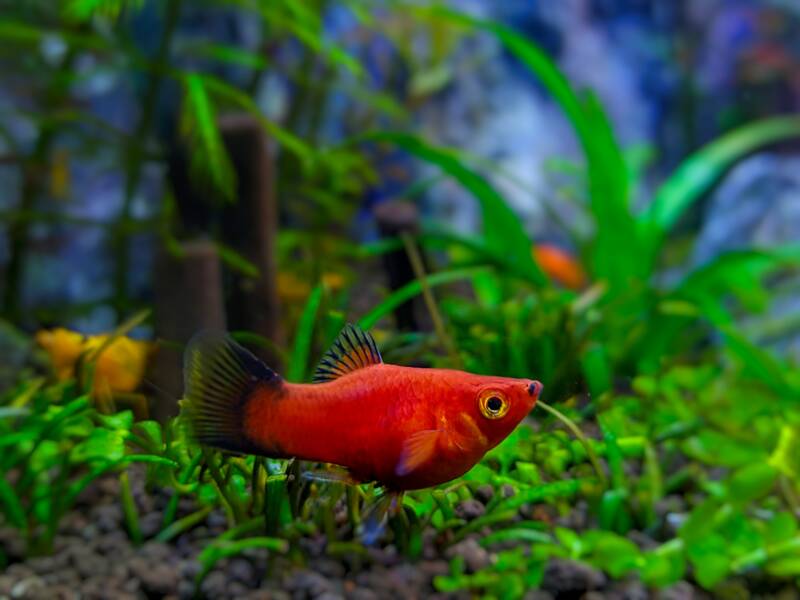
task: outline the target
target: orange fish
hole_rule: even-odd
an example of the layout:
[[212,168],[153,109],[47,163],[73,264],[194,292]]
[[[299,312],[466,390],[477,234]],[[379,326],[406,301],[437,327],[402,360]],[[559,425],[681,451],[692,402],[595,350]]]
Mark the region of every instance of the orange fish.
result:
[[574,256],[554,245],[542,243],[533,245],[532,255],[542,270],[551,278],[569,289],[578,290],[585,286],[587,278],[584,269]]
[[228,451],[335,464],[347,469],[351,482],[375,482],[392,492],[430,487],[455,479],[471,469],[487,452],[505,439],[534,406],[543,387],[538,381],[479,375],[453,370],[404,367],[383,363],[373,338],[356,326],[347,325],[323,358],[311,384],[289,383],[228,337],[220,334],[200,334],[191,341],[185,353],[185,406],[194,435],[201,443]]

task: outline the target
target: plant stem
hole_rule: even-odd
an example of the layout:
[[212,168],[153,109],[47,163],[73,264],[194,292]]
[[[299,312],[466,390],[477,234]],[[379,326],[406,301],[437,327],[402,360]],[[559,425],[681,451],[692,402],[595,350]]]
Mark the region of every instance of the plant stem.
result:
[[129,479],[127,471],[122,471],[119,476],[121,500],[125,521],[131,539],[134,545],[137,546],[142,545],[143,539],[139,523],[138,513],[132,493]]
[[586,451],[588,457],[604,488],[608,488],[608,481],[597,456],[589,441],[577,425],[565,415],[553,407],[538,399],[536,405],[542,408],[562,422],[576,437],[581,443]]
[[416,278],[420,283],[423,297],[427,308],[433,322],[434,328],[441,344],[450,358],[452,365],[456,368],[462,368],[462,362],[455,345],[448,333],[432,292],[427,280],[427,276],[422,258],[416,245],[410,234],[403,231],[400,235]]

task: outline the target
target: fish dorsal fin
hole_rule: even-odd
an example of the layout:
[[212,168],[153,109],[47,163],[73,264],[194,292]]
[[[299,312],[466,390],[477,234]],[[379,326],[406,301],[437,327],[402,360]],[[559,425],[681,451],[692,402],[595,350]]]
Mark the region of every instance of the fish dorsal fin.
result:
[[312,379],[316,383],[331,381],[350,372],[373,365],[383,363],[376,344],[371,335],[365,332],[358,326],[351,324],[347,324],[321,360]]

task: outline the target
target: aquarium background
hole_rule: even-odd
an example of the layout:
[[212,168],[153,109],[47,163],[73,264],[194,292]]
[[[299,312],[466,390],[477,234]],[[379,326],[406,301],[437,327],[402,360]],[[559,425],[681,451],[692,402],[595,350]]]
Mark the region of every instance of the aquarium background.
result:
[[[790,0],[622,0],[405,2],[352,0],[162,0],[29,0],[0,6],[0,597],[468,597],[795,597],[800,575],[800,66],[800,6]],[[347,321],[372,330],[386,362],[540,379],[545,404],[466,476],[438,488],[408,494],[378,543],[365,545],[359,531],[378,489],[307,481],[298,462],[226,455],[200,448],[187,436],[180,417],[183,346],[200,329],[225,329],[292,381],[310,381],[316,363]]]

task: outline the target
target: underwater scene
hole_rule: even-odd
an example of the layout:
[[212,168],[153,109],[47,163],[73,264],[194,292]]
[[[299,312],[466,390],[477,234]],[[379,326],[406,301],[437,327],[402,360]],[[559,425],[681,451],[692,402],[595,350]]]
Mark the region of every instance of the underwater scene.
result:
[[479,599],[576,600],[800,599],[800,1],[775,0],[0,0],[0,600],[208,599],[283,600]]

